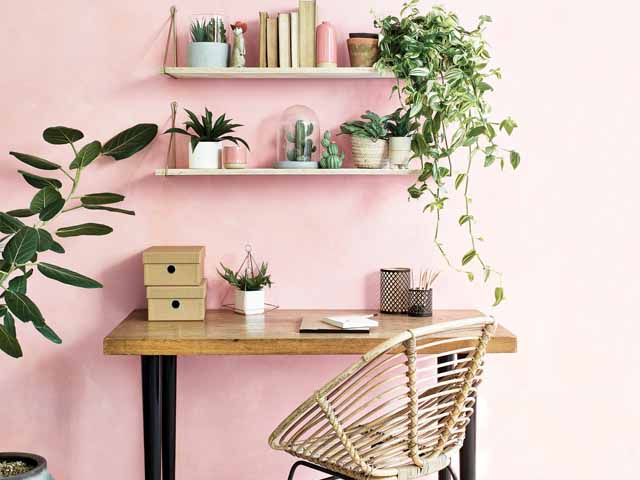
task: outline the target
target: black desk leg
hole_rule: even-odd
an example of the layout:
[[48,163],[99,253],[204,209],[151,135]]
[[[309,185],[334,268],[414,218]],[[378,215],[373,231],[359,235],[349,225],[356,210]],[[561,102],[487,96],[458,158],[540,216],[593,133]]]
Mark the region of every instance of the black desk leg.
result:
[[175,459],[176,437],[176,386],[177,360],[175,356],[161,356],[162,368],[162,464],[163,480],[175,480]]
[[476,424],[477,402],[477,398],[473,414],[470,418],[470,421],[466,428],[465,440],[460,451],[460,480],[476,480]]
[[145,480],[161,480],[161,423],[160,358],[159,356],[141,356],[143,410],[144,440]]
[[[438,357],[438,364],[452,362],[454,359],[454,355],[442,355]],[[451,476],[447,470],[442,470],[438,472],[438,480],[451,480]],[[438,367],[438,373],[442,373],[452,369],[452,366]]]

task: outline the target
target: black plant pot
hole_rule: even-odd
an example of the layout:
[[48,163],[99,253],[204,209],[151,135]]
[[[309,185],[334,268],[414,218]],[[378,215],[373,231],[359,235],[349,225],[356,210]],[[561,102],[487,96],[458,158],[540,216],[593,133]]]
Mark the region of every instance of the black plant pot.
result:
[[53,480],[47,470],[47,463],[46,459],[40,456],[26,453],[8,452],[4,453],[0,451],[0,462],[5,461],[21,461],[34,468],[28,472],[8,477],[2,477],[3,479],[10,480]]

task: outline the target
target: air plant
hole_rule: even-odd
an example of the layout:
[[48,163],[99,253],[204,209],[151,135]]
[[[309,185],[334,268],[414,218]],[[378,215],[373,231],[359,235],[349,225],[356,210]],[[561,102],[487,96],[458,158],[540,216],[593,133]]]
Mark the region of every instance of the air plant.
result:
[[240,274],[240,270],[235,272],[221,263],[222,272],[218,270],[218,274],[233,287],[242,291],[259,291],[266,287],[271,287],[272,285],[271,276],[267,273],[268,267],[268,263],[262,263],[256,272],[253,267],[254,266],[245,268],[244,273]]
[[[170,128],[163,133],[174,133],[189,136],[192,150],[201,142],[219,142],[227,140],[232,142],[237,145],[241,142],[249,151],[250,148],[246,141],[241,138],[229,135],[234,132],[236,128],[243,126],[239,124],[233,124],[231,119],[227,119],[224,113],[213,122],[212,113],[205,106],[205,115],[199,119],[194,113],[187,109],[185,111],[191,120],[184,122],[186,129],[178,128]],[[190,134],[189,130],[194,132]]]

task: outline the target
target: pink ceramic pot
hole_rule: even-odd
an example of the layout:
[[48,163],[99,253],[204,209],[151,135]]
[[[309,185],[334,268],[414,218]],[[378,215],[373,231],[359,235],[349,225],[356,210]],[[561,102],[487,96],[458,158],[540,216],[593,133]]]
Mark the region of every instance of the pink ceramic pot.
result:
[[243,169],[247,167],[247,151],[245,147],[233,145],[231,146],[224,146],[223,151],[223,163],[225,169]]
[[328,22],[322,22],[317,28],[316,34],[317,54],[317,67],[332,68],[337,67],[337,50],[336,33],[334,27]]

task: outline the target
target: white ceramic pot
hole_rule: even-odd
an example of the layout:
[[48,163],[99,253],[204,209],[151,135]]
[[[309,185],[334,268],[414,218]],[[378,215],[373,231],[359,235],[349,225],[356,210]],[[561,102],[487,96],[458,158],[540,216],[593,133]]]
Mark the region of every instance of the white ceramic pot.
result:
[[189,168],[194,169],[216,169],[220,168],[220,162],[222,149],[221,142],[199,142],[194,151],[191,147],[191,143],[189,143]]
[[188,44],[188,66],[193,67],[228,67],[229,49],[229,45],[226,43],[212,42],[192,42]]
[[352,136],[352,155],[354,164],[356,168],[365,168],[378,169],[383,168],[386,160],[388,150],[387,145],[387,141],[379,139],[375,140],[354,136]]
[[412,154],[411,145],[412,137],[392,137],[389,141],[389,158],[391,166],[395,168],[402,169],[407,169]]
[[265,309],[265,294],[264,290],[254,291],[235,290],[235,311],[246,315],[263,314]]

